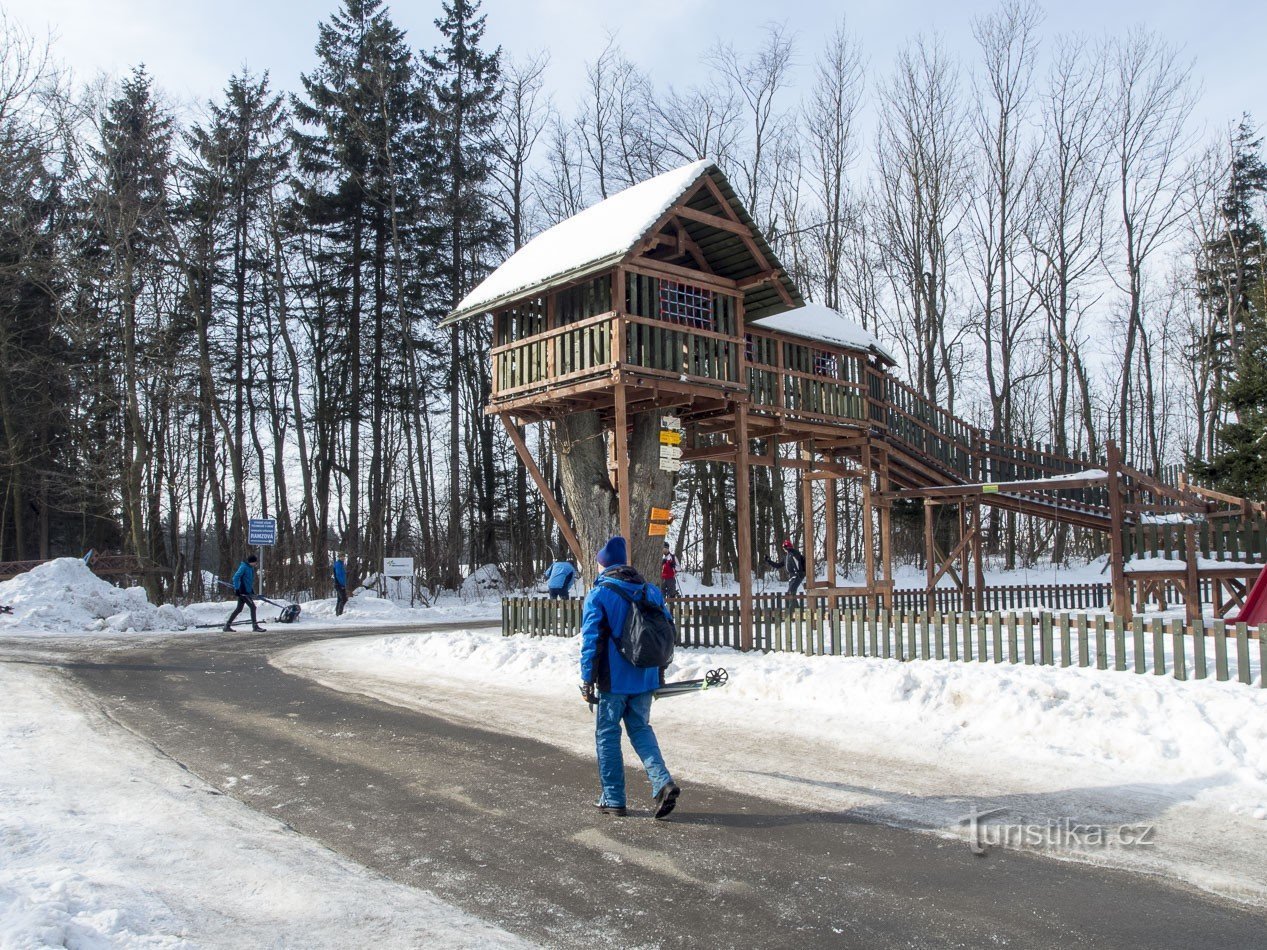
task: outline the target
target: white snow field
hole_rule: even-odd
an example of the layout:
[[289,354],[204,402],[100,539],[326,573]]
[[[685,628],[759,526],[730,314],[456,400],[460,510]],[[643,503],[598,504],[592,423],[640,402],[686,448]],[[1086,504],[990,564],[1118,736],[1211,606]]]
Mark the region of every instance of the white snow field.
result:
[[[1125,848],[1064,846],[1049,850],[1055,856],[1161,873],[1235,899],[1267,905],[1267,691],[1233,683],[1193,682],[1107,671],[771,654],[747,655],[727,650],[680,650],[668,679],[697,677],[710,668],[726,667],[731,678],[726,688],[660,701],[653,717],[674,775],[686,785],[682,806],[690,807],[689,782],[708,782],[819,810],[847,810],[872,819],[964,837],[968,811],[1000,808],[998,822],[1053,827],[1064,821],[1113,827],[1123,824],[1154,826],[1149,844]],[[462,632],[395,635],[304,644],[273,657],[275,665],[325,684],[501,732],[537,738],[584,757],[593,756],[592,720],[576,691],[579,639],[503,637],[496,632]],[[634,785],[631,800],[645,791]]]
[[298,835],[284,825],[222,795],[86,705],[51,673],[0,663],[0,903],[0,948],[71,947],[77,948],[274,947],[416,947],[523,946],[515,938],[418,889],[396,884]]

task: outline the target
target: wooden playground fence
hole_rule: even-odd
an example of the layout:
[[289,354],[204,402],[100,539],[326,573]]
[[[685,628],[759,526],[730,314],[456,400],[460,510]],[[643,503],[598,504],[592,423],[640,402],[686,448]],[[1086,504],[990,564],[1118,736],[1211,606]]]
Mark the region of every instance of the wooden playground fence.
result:
[[[1190,631],[1182,619],[1125,620],[1103,614],[970,612],[877,611],[843,607],[826,608],[819,597],[789,607],[781,594],[754,597],[753,648],[771,652],[910,660],[937,660],[1089,668],[1173,676],[1177,680],[1208,679],[1267,686],[1267,626],[1251,630],[1245,623],[1195,622]],[[670,601],[681,647],[739,648],[739,601],[736,595],[691,595]],[[502,602],[503,635],[575,637],[581,630],[582,601],[506,597]]]

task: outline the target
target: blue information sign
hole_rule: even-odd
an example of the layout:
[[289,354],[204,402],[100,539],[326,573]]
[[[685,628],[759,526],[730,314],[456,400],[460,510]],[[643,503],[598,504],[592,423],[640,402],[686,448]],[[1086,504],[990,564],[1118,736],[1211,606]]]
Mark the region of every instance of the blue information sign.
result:
[[248,545],[253,546],[271,546],[276,544],[276,519],[248,519]]

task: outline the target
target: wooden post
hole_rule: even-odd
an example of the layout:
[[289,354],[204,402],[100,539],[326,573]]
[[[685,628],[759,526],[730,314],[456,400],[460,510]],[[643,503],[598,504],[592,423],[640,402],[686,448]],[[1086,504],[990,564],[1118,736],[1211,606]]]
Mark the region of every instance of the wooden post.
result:
[[874,517],[875,513],[872,483],[874,470],[874,458],[870,444],[866,442],[861,449],[861,461],[863,469],[862,488],[862,518],[865,582],[868,592],[866,604],[874,616],[877,612],[879,602],[875,594],[876,582],[875,534]]
[[752,576],[753,558],[752,546],[748,425],[746,405],[741,403],[736,406],[736,423],[735,438],[737,445],[735,472],[736,482],[736,504],[738,561],[737,570],[740,593],[740,650],[747,651],[753,649],[753,580]]
[[509,413],[498,414],[516,451],[555,520],[571,552],[576,559],[578,567],[586,563],[579,540],[572,528],[561,505],[554,495],[550,487],[530,453],[522,436],[515,425]]
[[962,607],[965,612],[971,611],[973,607],[973,592],[969,573],[970,541],[968,516],[967,511],[967,502],[961,499],[957,505],[961,552],[960,557],[960,582],[962,598]]
[[927,610],[931,614],[936,613],[936,607],[934,591],[935,577],[935,565],[934,518],[935,502],[927,497],[924,501],[924,542],[926,561],[926,582]]
[[1188,522],[1184,527],[1186,573],[1185,571],[1185,597],[1186,619],[1190,628],[1201,616],[1201,593],[1198,561],[1199,555],[1196,526]]
[[982,556],[982,512],[979,500],[973,500],[973,526],[974,536],[972,544],[972,555],[974,568],[975,600],[975,610],[984,611],[984,589],[985,583]]
[[807,591],[816,585],[816,571],[813,550],[813,479],[806,477],[813,471],[814,457],[813,440],[807,442],[808,448],[802,450],[802,457],[809,464],[800,472],[801,484],[804,549],[806,575],[804,584]]
[[1110,515],[1110,563],[1113,613],[1129,623],[1133,615],[1128,593],[1125,574],[1123,537],[1124,527],[1124,501],[1122,495],[1122,460],[1120,451],[1115,441],[1109,440],[1106,445],[1107,481]]
[[881,450],[877,486],[881,500],[879,504],[879,528],[880,566],[883,573],[884,591],[882,598],[882,605],[891,612],[894,608],[893,600],[892,543],[892,513],[889,495],[891,487],[888,452]]
[[838,545],[837,508],[838,500],[837,481],[834,477],[828,479],[825,484],[825,548],[827,577],[829,588],[838,586],[837,573],[837,549]]

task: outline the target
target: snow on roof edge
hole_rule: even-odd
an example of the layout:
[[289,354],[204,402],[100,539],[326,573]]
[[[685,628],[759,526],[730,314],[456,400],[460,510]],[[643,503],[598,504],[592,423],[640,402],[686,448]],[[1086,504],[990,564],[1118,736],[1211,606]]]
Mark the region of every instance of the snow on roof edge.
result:
[[753,320],[750,325],[845,348],[875,353],[894,363],[898,360],[879,340],[873,333],[837,311],[822,304],[807,303],[803,306]]

